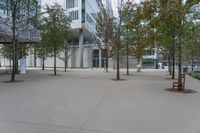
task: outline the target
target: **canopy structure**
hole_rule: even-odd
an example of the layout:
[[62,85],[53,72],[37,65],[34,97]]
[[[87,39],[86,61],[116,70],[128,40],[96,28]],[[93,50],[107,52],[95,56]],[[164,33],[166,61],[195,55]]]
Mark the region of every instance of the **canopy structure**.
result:
[[[18,28],[18,32],[16,29],[16,37],[18,41],[18,43],[23,44],[34,44],[39,42],[39,38],[40,38],[38,33],[36,29],[33,26],[29,25],[27,27],[26,25],[26,30],[19,30]],[[12,44],[12,28],[9,23],[5,23],[5,19],[4,18],[0,18],[0,44]]]

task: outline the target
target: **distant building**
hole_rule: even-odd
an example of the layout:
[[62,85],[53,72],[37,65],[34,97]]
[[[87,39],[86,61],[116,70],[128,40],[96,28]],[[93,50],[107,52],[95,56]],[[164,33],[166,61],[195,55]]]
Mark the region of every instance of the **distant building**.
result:
[[[45,7],[45,5],[51,5],[55,3],[56,2],[60,5],[66,10],[66,14],[72,21],[71,23],[72,35],[71,39],[66,43],[68,43],[68,47],[65,53],[61,53],[57,60],[57,65],[58,67],[62,67],[64,66],[65,56],[67,53],[67,67],[74,68],[81,68],[100,67],[104,67],[104,50],[101,49],[97,43],[96,28],[96,19],[97,15],[102,9],[106,7],[107,8],[113,13],[112,6],[112,4],[110,0],[103,0],[103,5],[101,0],[47,0],[42,0],[42,7]],[[28,58],[29,58],[28,62],[28,66],[33,66],[34,62],[33,56],[34,57],[31,53]],[[48,58],[45,62],[45,63],[47,67],[51,67],[53,66],[53,62],[51,58]],[[41,66],[41,62],[40,59],[37,59],[37,66]]]
[[91,1],[92,0],[66,0],[66,7],[67,13],[72,21],[71,26],[72,29],[74,33],[74,35],[70,43],[71,44],[70,53],[69,63],[69,67],[81,67],[79,68],[87,67],[91,67],[92,63],[92,51],[93,53],[92,47],[96,45],[96,19],[97,15],[101,10],[101,3],[95,0]]
[[145,51],[143,58],[142,63],[143,68],[156,68],[158,64],[160,61],[158,53],[159,51],[158,50],[160,49],[156,48],[146,48]]

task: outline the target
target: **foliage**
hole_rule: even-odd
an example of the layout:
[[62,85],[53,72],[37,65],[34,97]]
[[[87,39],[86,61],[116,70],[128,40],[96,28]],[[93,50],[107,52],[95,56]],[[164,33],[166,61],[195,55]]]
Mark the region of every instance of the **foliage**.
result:
[[[48,5],[46,8],[46,13],[48,13],[44,15],[42,19],[41,25],[39,25],[40,29],[41,29],[42,43],[43,44],[45,49],[47,49],[48,53],[51,56],[55,55],[54,54],[58,55],[60,52],[60,50],[63,50],[64,46],[64,42],[67,38],[69,36],[70,28],[70,21],[67,17],[64,12],[64,10],[60,5],[56,4],[54,5],[49,7]],[[56,53],[54,53],[55,51],[56,49]]]
[[186,58],[187,59],[191,59],[191,56],[196,57],[200,55],[199,53],[200,47],[199,48],[200,44],[199,39],[200,39],[199,32],[200,34],[200,29],[199,25],[189,24],[186,26],[190,26],[186,28],[185,31],[184,46],[184,55]]
[[194,71],[192,72],[188,72],[189,75],[200,80],[200,71]]
[[11,29],[13,26],[14,25],[10,24],[14,22],[16,27],[15,26],[17,32],[23,32],[31,30],[30,28],[34,28],[30,26],[31,23],[29,22],[35,18],[37,5],[37,0],[1,0],[0,5],[0,10],[4,11],[6,13],[6,17],[10,18],[9,19],[5,19],[3,23],[10,27]]
[[12,59],[13,55],[12,50],[12,45],[3,45],[1,48],[1,53],[3,57],[8,59]]
[[[128,24],[128,30],[130,31],[130,35],[129,42],[131,46],[132,55],[134,55],[138,60],[138,62],[143,57],[145,50],[147,47],[155,44],[155,39],[154,33],[155,31],[154,24],[156,20],[157,4],[156,1],[152,0],[153,1],[146,1],[139,4],[132,4],[131,7],[129,3],[128,2],[128,7],[127,9],[131,17]],[[125,11],[125,14],[127,14],[127,11]],[[127,16],[129,16],[128,14]]]
[[152,59],[144,59],[142,63],[145,67],[146,66],[153,65],[154,64],[154,60]]
[[[13,56],[13,46],[10,44],[5,44],[7,45],[2,45],[1,49],[0,50],[1,53],[3,57],[7,59],[12,60]],[[17,52],[18,50],[18,59],[19,59],[28,55],[28,53],[29,45],[20,45],[20,48],[19,46]]]
[[[36,4],[37,6],[37,1],[35,0],[1,0],[0,3],[0,10],[6,12],[6,19],[2,19],[3,24],[10,28],[10,32],[11,31],[13,32],[9,34],[13,35],[12,36],[12,46],[13,50],[12,51],[14,53],[10,54],[8,53],[8,54],[13,56],[12,58],[13,62],[13,66],[11,80],[13,83],[15,80],[15,74],[18,73],[18,43],[17,39],[20,40],[16,37],[18,36],[26,31],[28,31],[32,29],[33,28],[30,23],[30,18],[31,18],[36,15],[35,14],[37,9]],[[9,29],[5,29],[8,31],[2,31],[8,34]]]
[[96,19],[97,23],[96,27],[97,33],[97,35],[103,43],[104,43],[105,47],[109,47],[108,46],[111,42],[113,38],[114,26],[114,17],[111,16],[108,10],[105,9],[103,10],[99,13],[98,14]]
[[114,20],[115,20],[113,16],[112,17],[108,9],[104,9],[99,13],[98,14],[96,20],[97,23],[96,26],[97,35],[101,44],[103,44],[103,48],[105,48],[106,52],[106,72],[108,72],[108,62],[109,52],[110,54],[109,50],[112,50],[111,45],[113,41],[115,36],[114,35]]
[[70,32],[70,22],[69,18],[65,15],[64,10],[61,6],[56,3],[55,5],[49,6],[46,7],[46,13],[42,18],[41,25],[39,25],[39,29],[41,30],[42,41],[41,46],[38,50],[38,56],[44,58],[44,55],[52,57],[53,55],[54,59],[54,75],[56,75],[56,58],[59,54],[64,48],[65,46],[65,42],[69,36]]

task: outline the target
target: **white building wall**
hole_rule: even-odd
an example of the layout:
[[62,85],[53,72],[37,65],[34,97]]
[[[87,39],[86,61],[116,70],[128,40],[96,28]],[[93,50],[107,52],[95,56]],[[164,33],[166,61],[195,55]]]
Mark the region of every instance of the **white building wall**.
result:
[[91,66],[92,61],[91,63],[92,57],[92,51],[90,47],[86,47],[84,48],[84,52],[83,59],[84,59],[83,63],[83,67],[91,67],[92,65]]

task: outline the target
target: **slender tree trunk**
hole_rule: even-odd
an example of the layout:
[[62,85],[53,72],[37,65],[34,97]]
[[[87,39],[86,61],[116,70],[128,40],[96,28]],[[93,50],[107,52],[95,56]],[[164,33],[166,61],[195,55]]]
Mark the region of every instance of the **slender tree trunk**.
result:
[[175,79],[175,46],[173,44],[172,57],[172,79]]
[[108,47],[106,42],[106,50],[105,48],[106,52],[106,72],[108,72]]
[[117,44],[117,78],[116,76],[117,80],[120,80],[120,54],[119,56],[120,52],[120,42],[121,44],[120,39],[120,34],[121,28],[120,30],[121,22],[121,8],[120,10],[120,14],[119,12],[120,16],[120,20],[118,30],[118,32],[117,41],[118,39]]
[[194,70],[194,58],[193,47],[192,50],[192,57],[191,68],[193,72]]
[[173,55],[172,64],[172,79],[175,79],[175,57],[174,56],[176,55]]
[[173,33],[172,38],[172,79],[175,79],[175,31],[173,28],[173,32],[172,35]]
[[[15,44],[15,36],[13,32],[13,62],[12,69],[11,82],[15,82],[15,78],[16,70],[15,71],[16,67],[15,65],[16,65],[15,61],[16,63],[16,59],[15,54],[16,56],[15,51],[16,53],[15,49],[16,45]],[[14,27],[13,29],[15,29]]]
[[[158,63],[159,57],[158,52],[158,48],[157,46],[157,51],[156,64],[156,69],[159,69]],[[138,62],[138,64],[139,64],[139,63]]]
[[156,69],[158,69],[158,59],[156,59]]
[[[16,32],[15,34],[16,30],[16,22],[15,24],[16,18],[16,12],[13,12],[12,15],[12,26],[13,40],[12,38],[13,44],[13,67],[11,77],[11,82],[15,82],[16,67],[15,64],[16,66],[16,37],[15,36]],[[17,6],[13,7],[13,8],[17,8],[15,7]]]
[[16,60],[15,65],[16,68],[15,69],[15,74],[19,74],[19,68],[18,70],[19,65],[18,61],[19,57],[19,47],[18,40],[16,40],[15,45],[16,46],[15,49],[15,62]]
[[43,54],[42,61],[42,70],[46,69],[45,68],[45,56]]
[[129,49],[128,36],[127,39],[127,75],[129,75]]
[[65,50],[65,73],[67,71],[68,63],[68,50],[66,45]]
[[118,41],[117,43],[117,80],[120,80],[120,70],[119,61],[120,63],[119,54],[119,45],[120,45]]
[[129,38],[128,25],[128,23],[126,27],[127,31],[127,39],[126,44],[127,42],[127,49],[126,47],[127,53],[127,75],[129,75],[129,43],[128,42]]
[[57,75],[56,66],[56,55],[57,51],[56,48],[56,44],[54,42],[54,75],[56,76]]
[[172,74],[171,67],[171,53],[169,53],[168,58],[168,65],[169,63],[168,69],[170,76]]
[[[179,38],[179,45],[178,50],[179,54],[179,58],[178,69],[179,67],[178,72],[178,84],[179,82],[178,86],[178,90],[183,91],[184,88],[182,86],[182,80],[181,76],[182,72],[182,27],[183,29],[182,25],[183,27],[182,23],[182,19],[180,18],[179,26],[180,26],[179,36],[178,40]],[[182,4],[182,0],[180,0],[180,4]]]

